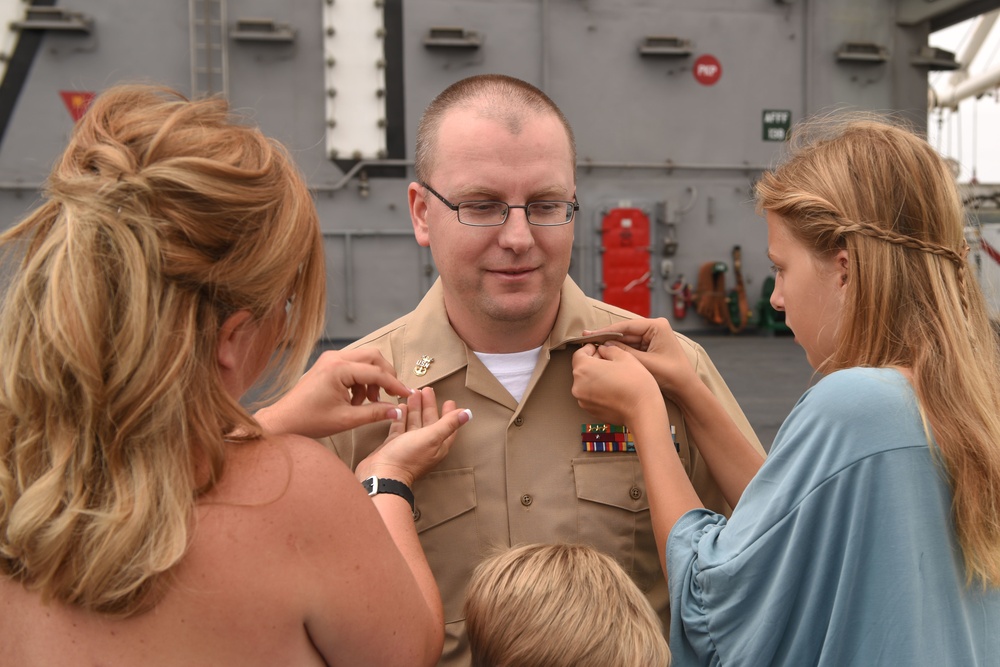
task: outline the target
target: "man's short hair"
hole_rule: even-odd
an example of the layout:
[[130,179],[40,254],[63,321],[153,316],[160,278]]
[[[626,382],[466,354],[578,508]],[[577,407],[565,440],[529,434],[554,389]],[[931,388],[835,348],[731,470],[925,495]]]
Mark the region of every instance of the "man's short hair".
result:
[[415,152],[415,174],[418,181],[426,181],[433,166],[438,132],[443,119],[447,112],[455,108],[475,108],[485,117],[491,118],[507,126],[515,134],[529,115],[552,113],[564,127],[570,146],[572,161],[575,169],[576,155],[575,138],[570,124],[558,106],[540,89],[520,79],[500,74],[484,74],[465,78],[451,85],[443,91],[428,105],[422,117],[418,128]]

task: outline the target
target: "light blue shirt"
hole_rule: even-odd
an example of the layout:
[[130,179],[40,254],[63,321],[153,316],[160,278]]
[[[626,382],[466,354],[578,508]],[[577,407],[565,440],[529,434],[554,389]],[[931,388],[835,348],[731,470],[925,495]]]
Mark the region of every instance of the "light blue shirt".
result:
[[895,370],[854,368],[830,374],[802,396],[778,433],[768,459],[746,490],[730,519],[703,509],[686,512],[671,530],[666,549],[672,612],[670,642],[675,667],[696,665],[866,666],[1000,666],[1000,588],[965,587],[965,571],[950,513],[951,493],[927,440],[913,389],[905,378]]

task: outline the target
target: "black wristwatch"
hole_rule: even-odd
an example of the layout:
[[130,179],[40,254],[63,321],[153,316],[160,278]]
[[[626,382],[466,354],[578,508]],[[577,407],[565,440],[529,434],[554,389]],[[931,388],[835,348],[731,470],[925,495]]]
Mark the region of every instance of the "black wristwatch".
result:
[[367,491],[369,496],[385,493],[397,495],[407,500],[411,509],[411,513],[414,509],[415,501],[412,490],[404,483],[394,479],[382,478],[373,475],[362,481],[363,488]]

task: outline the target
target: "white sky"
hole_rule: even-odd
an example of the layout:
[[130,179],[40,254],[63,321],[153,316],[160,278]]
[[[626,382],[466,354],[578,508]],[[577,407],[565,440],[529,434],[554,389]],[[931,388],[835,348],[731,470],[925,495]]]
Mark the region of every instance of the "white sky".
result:
[[[992,89],[978,99],[969,98],[960,102],[958,111],[944,110],[930,110],[928,117],[928,140],[942,154],[955,160],[960,167],[959,182],[969,182],[973,177],[980,183],[1000,184],[1000,111],[997,89]],[[1000,21],[998,21],[969,67],[971,76],[1000,67]],[[953,52],[958,56],[971,35],[976,18],[932,34],[930,44]],[[948,89],[951,72],[935,72],[930,73],[929,84],[939,91]]]

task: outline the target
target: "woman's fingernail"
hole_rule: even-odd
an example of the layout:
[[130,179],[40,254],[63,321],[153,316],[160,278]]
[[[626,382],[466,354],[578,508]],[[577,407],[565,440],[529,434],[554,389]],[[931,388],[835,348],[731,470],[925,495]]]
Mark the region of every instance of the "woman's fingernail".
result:
[[386,416],[390,419],[398,421],[402,419],[403,414],[401,408],[391,408],[387,411]]
[[462,425],[472,420],[473,416],[471,409],[463,409],[459,416],[459,420]]

